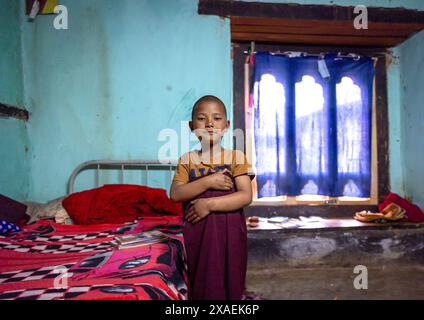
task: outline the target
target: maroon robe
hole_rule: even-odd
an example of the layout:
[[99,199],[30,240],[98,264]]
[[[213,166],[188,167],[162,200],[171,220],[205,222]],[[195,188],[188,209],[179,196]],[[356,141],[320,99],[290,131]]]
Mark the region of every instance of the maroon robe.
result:
[[[244,291],[247,263],[247,230],[245,217],[242,209],[236,211],[226,212],[212,212],[205,218],[194,224],[184,220],[184,239],[186,248],[188,263],[189,289],[189,299],[196,300],[240,300]],[[209,190],[198,196],[197,199],[221,196],[235,192],[235,182],[233,178],[234,188],[228,191]],[[189,206],[189,202],[185,202],[184,207],[185,216]]]

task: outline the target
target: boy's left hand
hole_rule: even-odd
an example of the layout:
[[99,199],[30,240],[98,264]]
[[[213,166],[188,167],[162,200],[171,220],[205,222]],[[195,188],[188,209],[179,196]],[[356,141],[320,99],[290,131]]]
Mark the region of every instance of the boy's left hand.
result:
[[187,214],[186,217],[187,221],[193,223],[193,224],[198,222],[207,216],[210,212],[208,199],[197,199],[192,201]]

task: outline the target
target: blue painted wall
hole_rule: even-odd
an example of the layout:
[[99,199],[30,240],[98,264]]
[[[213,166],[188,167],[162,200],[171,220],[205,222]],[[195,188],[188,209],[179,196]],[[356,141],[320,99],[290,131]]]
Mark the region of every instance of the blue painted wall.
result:
[[[181,120],[190,118],[192,104],[197,98],[208,93],[220,96],[231,110],[232,97],[229,22],[218,17],[197,15],[197,1],[180,0],[176,1],[124,1],[106,0],[83,1],[64,0],[60,3],[67,6],[69,15],[69,30],[57,30],[53,28],[53,16],[39,16],[34,23],[24,22],[24,55],[26,99],[32,115],[29,125],[32,146],[30,199],[47,200],[64,194],[66,182],[74,167],[84,161],[94,159],[157,159],[157,151],[165,142],[157,140],[161,129],[170,128],[180,131]],[[168,180],[159,178],[151,182],[158,187]],[[80,181],[91,179],[82,175]],[[113,182],[106,175],[105,182]]]
[[22,201],[27,199],[28,195],[29,181],[29,175],[28,150],[29,146],[27,133],[25,125],[22,121],[14,119],[0,119],[0,194]]
[[424,167],[423,163],[424,155],[424,138],[423,140],[424,127],[424,31],[407,40],[399,49],[401,60],[400,59],[401,73],[401,88],[402,102],[400,115],[402,123],[402,165],[404,178],[405,194],[409,197],[424,210]]
[[[192,104],[200,96],[209,93],[220,96],[228,106],[228,113],[232,115],[232,68],[230,56],[230,32],[228,20],[212,16],[198,16],[197,11],[197,0],[155,1],[131,1],[98,0],[82,1],[60,0],[69,10],[69,30],[54,30],[53,25],[54,16],[40,16],[32,23],[27,22],[21,7],[22,51],[24,73],[23,84],[25,95],[24,103],[32,113],[28,128],[31,144],[29,149],[31,170],[29,196],[31,200],[45,201],[65,194],[68,178],[73,168],[81,162],[92,159],[155,159],[164,141],[158,141],[158,135],[165,127],[180,131],[181,120],[189,119]],[[400,119],[402,96],[400,78],[407,70],[401,67],[403,50],[395,48],[395,55],[400,55],[389,67],[390,165],[392,190],[404,194],[404,185],[402,154],[402,138],[404,124]],[[368,0],[359,4],[392,7],[403,6],[409,8],[424,9],[424,2],[420,1]],[[322,4],[355,5],[357,1],[273,1]],[[79,188],[85,188],[94,176],[84,172],[79,179]],[[167,177],[155,176],[152,184],[166,187]],[[117,176],[116,172],[109,172],[102,177],[102,182],[113,182]],[[142,177],[134,174],[129,177],[129,182],[141,181]],[[180,154],[185,148],[179,148]]]
[[[14,106],[23,107],[23,91],[21,49],[21,39],[19,13],[19,1],[0,0],[0,102]],[[0,117],[0,193],[18,200],[23,200],[27,198],[29,179],[29,174],[28,151],[29,146],[27,133],[25,123],[17,119]]]
[[391,60],[387,67],[388,97],[389,111],[388,109],[389,127],[389,166],[391,190],[404,196],[405,192],[402,164],[402,152],[401,148],[402,142],[401,132],[402,128],[401,113],[401,108],[402,100],[400,79],[401,75],[400,60],[400,51],[398,47],[392,49],[392,56],[387,58]]

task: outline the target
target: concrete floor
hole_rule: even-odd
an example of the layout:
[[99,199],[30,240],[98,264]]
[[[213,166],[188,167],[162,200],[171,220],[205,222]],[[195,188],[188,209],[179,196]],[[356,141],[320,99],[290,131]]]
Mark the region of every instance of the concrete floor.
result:
[[393,266],[368,267],[368,289],[358,290],[354,288],[353,281],[358,275],[353,272],[353,268],[342,268],[319,266],[312,268],[274,268],[248,269],[246,283],[248,291],[253,291],[266,299],[273,300],[288,300],[292,299],[301,300],[305,299],[334,300],[332,299],[347,300],[352,299],[356,300],[381,299],[387,300],[398,299],[424,299],[424,266]]
[[[354,226],[346,219],[327,219],[328,225],[303,229],[295,228],[276,230],[249,230],[248,235],[248,264],[246,284],[248,290],[269,300],[302,299],[348,300],[353,299],[357,300],[380,299],[388,300],[399,299],[424,299],[424,224],[414,224]],[[368,271],[368,289],[355,289],[353,280],[360,275],[354,272],[355,265],[365,265]]]

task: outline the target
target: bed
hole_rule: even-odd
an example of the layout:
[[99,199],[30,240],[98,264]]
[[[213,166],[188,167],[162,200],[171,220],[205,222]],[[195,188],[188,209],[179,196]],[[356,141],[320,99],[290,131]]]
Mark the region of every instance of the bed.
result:
[[[74,224],[70,225],[60,224],[50,220],[41,220],[23,227],[23,231],[0,237],[0,300],[109,300],[187,300],[187,266],[182,231],[182,216],[164,215],[161,216],[143,216],[135,220],[118,223],[108,223],[84,225]],[[124,184],[124,170],[129,168],[146,170],[146,185],[149,170],[168,170],[171,180],[175,162],[166,164],[153,161],[90,161],[78,166],[72,173],[69,183],[69,193],[73,194],[75,178],[81,171],[95,169],[96,183],[98,188],[100,171],[105,167],[118,167],[121,171],[121,183]],[[144,233],[149,230],[158,230],[167,235],[166,241],[133,248],[117,249],[116,238],[123,235]]]

